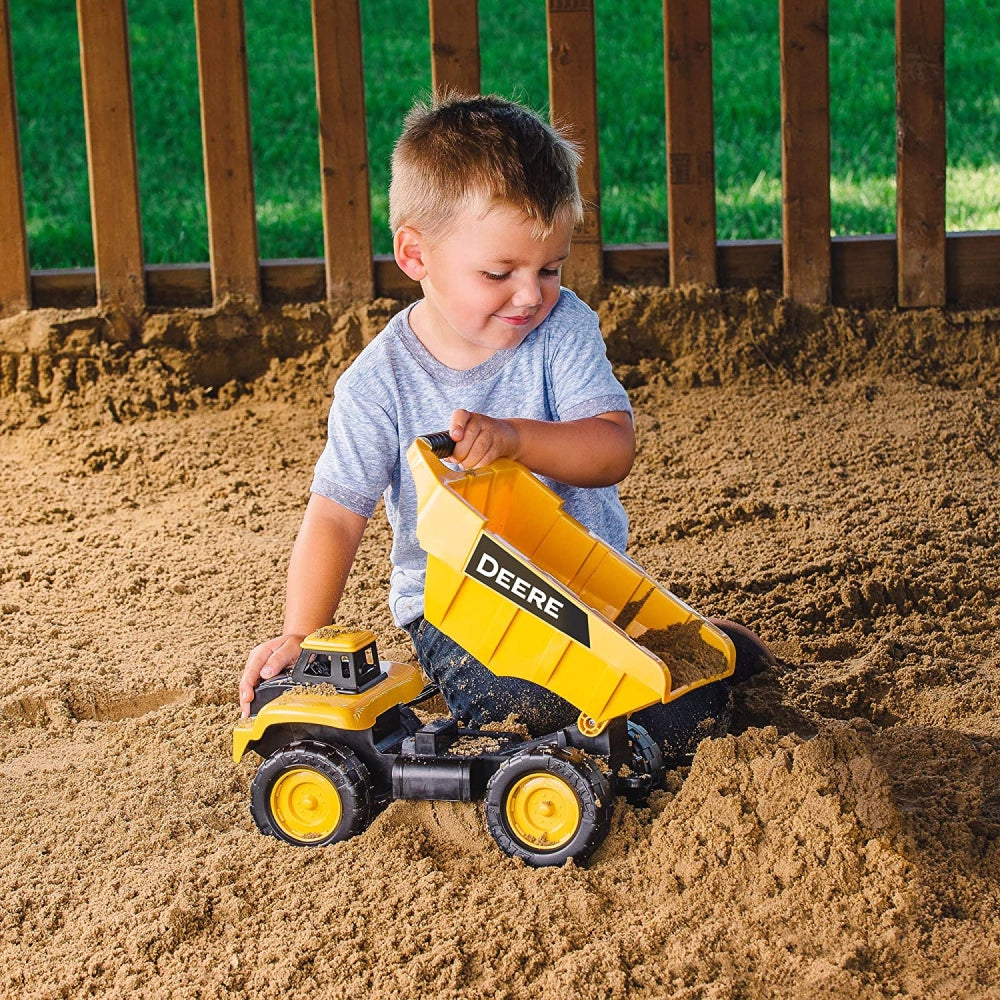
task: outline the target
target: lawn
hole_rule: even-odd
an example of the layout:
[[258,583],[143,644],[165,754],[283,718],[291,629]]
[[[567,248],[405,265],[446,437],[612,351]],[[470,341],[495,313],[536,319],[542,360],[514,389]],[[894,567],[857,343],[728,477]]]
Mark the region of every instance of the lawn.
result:
[[[32,268],[93,265],[76,18],[67,0],[9,0]],[[208,260],[199,123],[196,58],[191,0],[144,0],[129,7],[145,251],[149,263]],[[309,0],[245,0],[260,250],[263,258],[320,257],[322,241]],[[657,0],[596,0],[603,223],[605,243],[664,241],[667,234],[663,97],[662,4]],[[713,6],[719,239],[777,238],[781,232],[778,0],[715,0]],[[884,233],[895,230],[894,0],[831,0],[832,226],[834,234]],[[950,0],[947,6],[948,166],[947,223],[950,230],[999,229],[1000,150],[1000,9],[989,0]],[[362,0],[375,252],[389,251],[385,194],[392,143],[411,100],[428,92],[430,80],[427,5],[399,0]],[[545,4],[479,0],[484,90],[513,96],[547,110]]]

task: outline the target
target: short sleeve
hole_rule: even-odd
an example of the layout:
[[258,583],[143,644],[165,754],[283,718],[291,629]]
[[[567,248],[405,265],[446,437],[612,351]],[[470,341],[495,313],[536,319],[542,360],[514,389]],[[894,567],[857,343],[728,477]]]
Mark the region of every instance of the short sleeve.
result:
[[615,411],[632,412],[627,393],[615,376],[607,354],[597,314],[571,293],[564,292],[559,304],[552,314],[546,360],[551,407],[557,419],[564,421],[584,418]]
[[392,400],[380,399],[377,385],[363,377],[363,372],[354,373],[349,369],[338,380],[328,419],[328,435],[326,444],[316,464],[311,490],[334,501],[366,518],[371,516],[379,500],[392,481],[399,454],[399,442],[397,428],[385,405]]

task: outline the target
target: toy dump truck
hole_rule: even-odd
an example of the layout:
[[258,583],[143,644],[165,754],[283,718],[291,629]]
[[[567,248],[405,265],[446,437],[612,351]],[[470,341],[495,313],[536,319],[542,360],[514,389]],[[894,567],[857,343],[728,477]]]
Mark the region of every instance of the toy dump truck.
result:
[[443,464],[454,444],[445,432],[416,439],[407,452],[418,495],[418,538],[427,555],[424,616],[498,675],[522,678],[555,692],[581,711],[576,724],[540,738],[526,739],[523,734],[471,728],[448,716],[423,723],[414,710],[426,688],[417,665],[379,661],[374,633],[366,629],[329,626],[309,635],[291,672],[258,684],[249,718],[235,726],[233,756],[237,763],[249,749],[263,758],[251,783],[251,813],[260,831],[296,845],[324,845],[359,834],[381,808],[394,799],[484,800],[488,830],[504,852],[537,867],[585,859],[606,837],[616,794],[639,802],[663,781],[663,762],[658,746],[628,715],[733,673],[736,652],[731,639],[563,511],[561,499],[518,463],[505,459],[468,472]]

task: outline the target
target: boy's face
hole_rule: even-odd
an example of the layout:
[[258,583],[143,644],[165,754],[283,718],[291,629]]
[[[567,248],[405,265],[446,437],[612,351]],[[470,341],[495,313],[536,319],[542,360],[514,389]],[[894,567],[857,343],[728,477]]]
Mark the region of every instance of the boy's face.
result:
[[461,371],[482,363],[499,350],[518,346],[547,316],[559,297],[561,266],[569,254],[573,225],[570,213],[559,219],[547,238],[539,239],[532,235],[532,223],[518,211],[499,204],[486,211],[468,208],[460,211],[444,234],[428,237],[406,227],[396,235],[396,257],[406,273],[420,281],[425,299],[410,313],[411,326],[422,343],[439,361]]

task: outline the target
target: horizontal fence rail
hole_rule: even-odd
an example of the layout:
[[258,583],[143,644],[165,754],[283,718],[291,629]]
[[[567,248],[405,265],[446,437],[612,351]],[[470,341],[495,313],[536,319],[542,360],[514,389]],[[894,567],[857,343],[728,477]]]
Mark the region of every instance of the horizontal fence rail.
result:
[[[565,281],[587,294],[608,283],[768,288],[801,303],[914,307],[1000,304],[1000,233],[945,234],[944,0],[896,0],[897,235],[830,238],[830,112],[828,0],[777,0],[780,32],[782,240],[719,241],[716,235],[711,0],[662,0],[668,243],[608,246],[602,242],[594,0],[546,0],[550,108],[553,120],[570,125],[585,154],[579,180],[587,206]],[[412,299],[417,290],[388,257],[373,255],[360,0],[311,0],[324,258],[273,262],[259,260],[243,0],[193,0],[210,259],[202,265],[147,265],[143,259],[126,0],[77,0],[95,268],[50,271],[29,269],[8,0],[0,4],[0,316],[43,307],[107,307],[133,314],[152,308],[319,301],[335,303],[381,295]],[[479,14],[477,0],[429,0],[430,60],[434,88],[471,92],[480,88]]]

